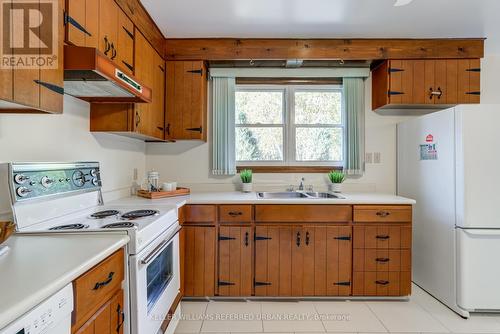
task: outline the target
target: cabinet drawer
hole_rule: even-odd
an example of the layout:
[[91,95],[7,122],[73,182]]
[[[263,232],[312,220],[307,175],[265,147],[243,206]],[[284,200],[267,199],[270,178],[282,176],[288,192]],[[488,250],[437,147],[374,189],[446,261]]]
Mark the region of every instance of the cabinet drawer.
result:
[[392,272],[407,271],[411,271],[411,254],[409,249],[404,249],[400,250],[396,249],[354,249],[353,254],[353,270],[358,271]]
[[185,222],[186,224],[193,223],[214,223],[216,219],[216,209],[215,205],[187,205],[184,212]]
[[412,206],[354,206],[354,222],[412,222]]
[[222,223],[235,223],[252,222],[252,205],[219,205],[219,221]]
[[353,239],[354,248],[363,248],[386,249],[411,249],[411,225],[355,225],[353,228]]
[[110,299],[115,293],[121,289],[121,285],[124,278],[124,251],[121,249],[78,278],[73,282],[74,288],[75,303],[73,316],[74,324],[80,324],[85,321],[102,306],[104,302]]
[[348,205],[255,205],[255,218],[256,222],[295,222],[299,223],[304,222],[350,222],[352,219],[352,207]]
[[410,272],[354,272],[353,279],[353,296],[406,296],[411,294],[411,276]]

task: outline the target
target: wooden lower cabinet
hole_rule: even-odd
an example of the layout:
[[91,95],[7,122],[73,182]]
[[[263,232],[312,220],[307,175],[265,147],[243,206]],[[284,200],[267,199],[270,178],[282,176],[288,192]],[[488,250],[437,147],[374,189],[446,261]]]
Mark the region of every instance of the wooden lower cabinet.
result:
[[252,296],[252,286],[253,288],[252,273],[253,234],[251,226],[220,226],[218,240],[218,279],[217,283],[218,287],[218,294],[221,296]]
[[184,257],[185,261],[184,266],[184,295],[193,297],[215,296],[215,290],[216,244],[216,228],[212,226],[184,226]]
[[72,316],[72,328],[71,332],[74,334],[123,334],[123,324],[125,319],[124,306],[124,293],[121,287],[124,276],[124,250],[121,249],[79,277],[73,282],[74,294],[74,310]]
[[351,226],[324,226],[298,227],[290,226],[286,227],[278,226],[257,226],[255,237],[255,296],[348,296],[351,292],[351,243]]

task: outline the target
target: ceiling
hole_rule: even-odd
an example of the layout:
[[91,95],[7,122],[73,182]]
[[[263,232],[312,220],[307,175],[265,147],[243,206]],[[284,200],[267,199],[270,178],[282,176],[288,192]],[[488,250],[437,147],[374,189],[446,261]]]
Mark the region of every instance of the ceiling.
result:
[[217,37],[290,38],[428,38],[473,37],[487,37],[486,52],[500,52],[500,21],[497,17],[500,10],[500,0],[415,0],[406,6],[394,7],[395,0],[140,0],[162,31],[169,38]]

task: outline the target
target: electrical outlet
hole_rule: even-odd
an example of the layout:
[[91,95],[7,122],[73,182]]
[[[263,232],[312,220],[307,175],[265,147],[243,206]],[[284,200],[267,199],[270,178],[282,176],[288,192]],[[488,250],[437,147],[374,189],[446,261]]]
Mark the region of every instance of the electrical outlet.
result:
[[370,164],[373,163],[373,154],[371,153],[366,153],[365,156],[365,162],[366,164]]
[[135,168],[133,170],[133,180],[136,181],[138,180],[138,170],[139,169]]
[[380,164],[381,162],[381,153],[379,152],[374,152],[373,156],[374,154],[373,159],[375,164]]

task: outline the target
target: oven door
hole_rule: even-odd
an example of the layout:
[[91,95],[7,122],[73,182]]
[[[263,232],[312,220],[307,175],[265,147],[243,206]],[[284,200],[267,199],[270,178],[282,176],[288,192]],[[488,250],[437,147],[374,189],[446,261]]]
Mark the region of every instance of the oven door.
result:
[[131,277],[130,281],[131,299],[131,334],[156,333],[161,326],[179,292],[180,286],[179,253],[179,238],[178,233],[180,229],[180,225],[176,224],[166,231],[151,244],[138,254],[130,257],[130,265]]

